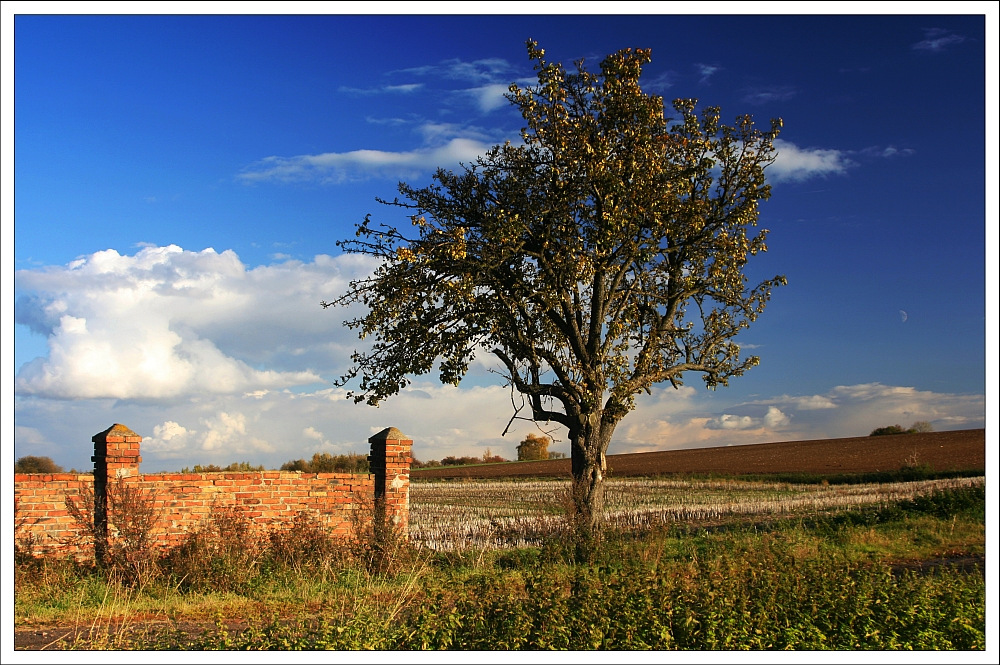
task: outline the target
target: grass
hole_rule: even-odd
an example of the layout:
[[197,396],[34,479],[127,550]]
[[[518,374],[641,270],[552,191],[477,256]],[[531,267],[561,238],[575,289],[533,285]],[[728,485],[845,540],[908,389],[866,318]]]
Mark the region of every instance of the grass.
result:
[[[608,492],[614,506],[634,499],[660,513],[686,496],[688,505],[755,505],[849,497],[849,501],[818,508],[726,510],[711,518],[660,519],[609,526],[590,563],[576,563],[572,540],[557,516],[562,496],[558,485],[493,486],[494,500],[510,499],[506,515],[541,521],[532,544],[489,546],[455,541],[440,548],[399,544],[375,565],[369,547],[326,541],[307,517],[281,535],[245,530],[238,514],[217,514],[193,537],[186,555],[166,556],[141,580],[95,567],[21,556],[15,570],[15,626],[72,626],[62,648],[161,649],[898,649],[985,649],[985,576],[947,568],[923,574],[900,564],[985,551],[985,492],[982,478],[949,485],[945,482],[866,488],[860,496],[857,486],[802,487],[792,484],[746,484],[721,480],[690,480],[680,486],[643,481]],[[435,495],[450,514],[462,507],[446,484],[416,484],[413,488],[413,515],[425,520]],[[464,482],[473,512],[496,508],[499,525],[503,513],[479,484]],[[494,528],[493,537],[521,538],[525,533]],[[227,534],[239,532],[241,548],[227,547]]]

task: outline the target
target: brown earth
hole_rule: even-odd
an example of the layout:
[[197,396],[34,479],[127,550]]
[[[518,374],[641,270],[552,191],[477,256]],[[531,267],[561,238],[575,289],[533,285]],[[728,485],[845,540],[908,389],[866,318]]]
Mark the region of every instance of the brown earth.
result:
[[[986,442],[984,429],[967,430],[783,442],[612,455],[607,456],[608,476],[649,476],[675,473],[696,474],[754,474],[799,473],[829,475],[894,471],[906,466],[926,466],[935,471],[986,471]],[[412,480],[454,478],[490,478],[533,476],[554,477],[571,476],[570,459],[544,461],[438,467],[411,470]]]

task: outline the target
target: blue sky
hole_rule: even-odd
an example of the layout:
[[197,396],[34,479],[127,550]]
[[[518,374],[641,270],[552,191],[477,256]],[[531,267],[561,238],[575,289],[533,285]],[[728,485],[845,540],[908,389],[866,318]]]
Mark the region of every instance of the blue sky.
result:
[[[952,15],[446,15],[4,15],[4,366],[10,378],[4,425],[17,456],[46,454],[67,468],[90,468],[90,436],[119,421],[144,436],[144,471],[238,461],[273,466],[318,452],[365,452],[370,434],[391,425],[412,436],[420,460],[491,452],[510,457],[530,426],[500,437],[510,415],[508,393],[479,365],[459,388],[441,386],[429,375],[378,409],[352,404],[331,383],[346,367],[357,340],[340,325],[349,313],[319,308],[372,265],[339,253],[334,241],[349,237],[364,215],[393,220],[374,197],[393,198],[398,180],[425,185],[435,167],[456,168],[500,141],[516,138],[522,120],[501,95],[509,84],[533,80],[524,41],[537,39],[551,60],[597,66],[604,55],[625,47],[652,48],[643,88],[669,99],[688,96],[721,108],[725,120],[747,112],[766,125],[772,116],[784,119],[772,199],[762,206],[761,226],[770,230],[769,252],[751,264],[751,276],[787,275],[764,315],[737,340],[762,358],[761,365],[714,394],[690,376],[687,388],[654,390],[618,428],[610,453],[863,435],[882,425],[928,420],[939,430],[984,427],[995,384],[995,349],[987,361],[986,333],[996,336],[996,86],[995,3],[948,3]],[[552,447],[568,453],[564,437]]]

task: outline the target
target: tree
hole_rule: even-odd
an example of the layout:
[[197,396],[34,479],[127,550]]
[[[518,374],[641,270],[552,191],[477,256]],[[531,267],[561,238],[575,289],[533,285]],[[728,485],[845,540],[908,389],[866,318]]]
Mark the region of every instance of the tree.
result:
[[605,454],[617,424],[635,407],[635,395],[665,381],[678,388],[687,372],[700,375],[709,389],[724,384],[759,363],[757,356],[744,357],[732,338],[758,317],[783,275],[749,286],[744,269],[750,256],[766,251],[766,230],[755,231],[759,202],[771,196],[763,171],[773,161],[781,120],[772,120],[768,131],[756,128],[751,116],[739,116],[733,126],[721,125],[717,106],[696,111],[697,99],[678,99],[673,104],[677,121],[666,118],[662,98],[642,92],[638,79],[651,51],[624,49],[603,59],[596,75],[577,62],[574,74],[547,60],[533,40],[526,46],[537,74],[537,86],[510,86],[507,97],[526,121],[521,144],[500,144],[459,171],[437,170],[429,187],[397,186],[402,199],[376,201],[405,210],[414,228],[409,232],[365,217],[354,238],[336,243],[346,252],[374,256],[382,261],[370,276],[353,281],[346,293],[322,306],[363,304],[368,312],[344,323],[373,341],[369,349],[356,351],[340,386],[359,378],[359,387],[347,393],[356,401],[376,405],[437,365],[442,383],[459,384],[477,353],[492,353],[516,400],[513,418],[563,425],[568,432],[578,522],[595,529],[602,513]]
[[545,460],[549,459],[548,447],[550,439],[544,436],[538,436],[533,433],[528,433],[525,439],[517,446],[518,458],[519,461],[530,460]]
[[929,421],[917,421],[908,429],[904,429],[900,425],[896,424],[888,426],[879,427],[873,430],[869,436],[878,436],[900,434],[922,433],[933,432],[933,427]]
[[14,473],[43,473],[50,474],[63,472],[63,468],[57,464],[50,458],[46,456],[32,456],[28,455],[17,459],[14,466]]
[[885,426],[874,429],[869,436],[879,436],[901,434],[907,432],[900,425],[896,424],[895,425]]

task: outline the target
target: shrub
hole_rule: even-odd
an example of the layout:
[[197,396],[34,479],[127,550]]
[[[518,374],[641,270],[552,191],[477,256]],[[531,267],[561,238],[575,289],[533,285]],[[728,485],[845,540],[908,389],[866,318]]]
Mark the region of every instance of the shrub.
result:
[[353,537],[351,543],[352,552],[370,574],[396,574],[411,558],[414,551],[401,528],[393,522],[387,512],[384,499],[355,496],[355,509],[351,514]]
[[277,563],[296,568],[308,563],[321,564],[340,554],[341,550],[320,522],[316,515],[300,510],[290,528],[273,530],[269,536],[269,552],[273,560]]
[[243,589],[257,574],[263,548],[261,536],[245,513],[237,507],[214,504],[205,520],[191,532],[185,542],[168,552],[162,562],[179,587],[188,590],[234,591]]
[[87,540],[93,545],[95,564],[109,576],[117,576],[126,584],[142,584],[156,577],[156,559],[151,536],[158,517],[155,508],[156,492],[144,490],[136,484],[127,482],[126,477],[118,477],[113,483],[109,483],[106,488],[107,500],[106,511],[102,518],[101,513],[105,508],[96,504],[93,485],[83,485],[78,496],[67,498],[65,502],[67,510],[79,527]]
[[870,436],[889,435],[907,433],[924,433],[933,431],[933,426],[927,421],[916,421],[907,429],[903,429],[899,424],[877,428],[871,432]]
[[46,456],[29,456],[20,457],[15,463],[14,468],[14,474],[33,473],[45,473],[50,474],[64,472],[63,468],[55,463],[52,459]]
[[870,436],[875,436],[890,435],[906,433],[906,430],[897,424],[874,429],[870,434]]

